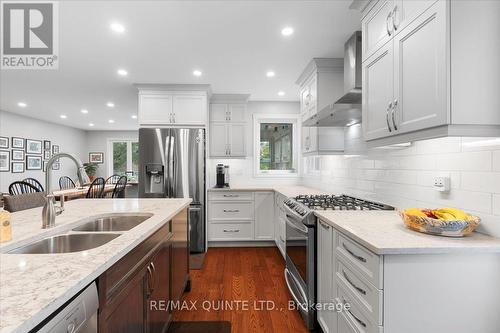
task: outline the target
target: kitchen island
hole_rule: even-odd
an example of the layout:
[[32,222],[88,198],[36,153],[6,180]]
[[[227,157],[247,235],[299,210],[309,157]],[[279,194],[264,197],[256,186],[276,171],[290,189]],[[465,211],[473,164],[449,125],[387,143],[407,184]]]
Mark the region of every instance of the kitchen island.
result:
[[[28,332],[36,327],[84,288],[112,268],[124,261],[129,254],[163,230],[174,233],[170,236],[174,243],[172,250],[178,258],[187,258],[187,219],[186,210],[192,199],[87,199],[68,202],[65,211],[56,218],[56,227],[49,229],[41,229],[42,207],[14,213],[11,218],[13,239],[0,245],[0,332]],[[79,252],[55,254],[12,254],[8,252],[41,239],[60,234],[73,233],[72,229],[100,217],[118,215],[146,216],[146,220],[128,231],[119,231],[120,235],[102,246]],[[188,280],[186,261],[180,269],[184,284]],[[185,235],[175,235],[176,231]],[[186,252],[184,256],[180,255],[182,251]],[[170,266],[176,271],[175,265]]]

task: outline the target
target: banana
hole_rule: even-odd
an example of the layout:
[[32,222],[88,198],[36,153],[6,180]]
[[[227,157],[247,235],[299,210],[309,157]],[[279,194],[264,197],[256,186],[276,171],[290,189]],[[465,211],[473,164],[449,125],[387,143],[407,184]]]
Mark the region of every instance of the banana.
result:
[[423,217],[427,217],[427,215],[419,209],[415,208],[409,208],[404,210],[404,213],[408,215],[411,215]]
[[448,220],[467,220],[469,217],[469,215],[463,211],[459,209],[455,208],[445,207],[446,208],[442,208],[434,210],[433,212],[439,219]]

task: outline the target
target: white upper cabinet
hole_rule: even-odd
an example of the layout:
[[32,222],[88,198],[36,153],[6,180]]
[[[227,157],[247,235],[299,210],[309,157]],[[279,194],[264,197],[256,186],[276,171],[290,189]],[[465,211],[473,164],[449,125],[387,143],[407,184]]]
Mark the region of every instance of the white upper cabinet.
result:
[[380,0],[376,4],[364,18],[362,21],[362,39],[363,61],[370,57],[373,53],[390,40],[393,33],[391,18],[394,7],[394,0]]
[[243,95],[237,94],[233,95],[227,94],[213,94],[210,106],[210,157],[246,157],[247,117],[247,100],[250,95]]
[[[362,21],[363,37],[363,134],[371,147],[445,136],[500,136],[500,96],[492,91],[500,84],[499,75],[488,75],[500,72],[499,62],[495,60],[500,53],[498,43],[491,43],[493,31],[498,31],[498,16],[492,13],[500,13],[500,1],[485,2],[478,6],[469,1],[423,0],[399,0],[370,2],[365,8]],[[468,21],[469,15],[481,10],[481,23],[472,25]]]
[[344,128],[338,127],[302,127],[302,153],[308,155],[332,154],[344,152]]
[[209,85],[136,85],[139,90],[138,112],[139,126],[154,126],[169,125],[172,126],[203,127],[207,126],[208,98],[210,90]]

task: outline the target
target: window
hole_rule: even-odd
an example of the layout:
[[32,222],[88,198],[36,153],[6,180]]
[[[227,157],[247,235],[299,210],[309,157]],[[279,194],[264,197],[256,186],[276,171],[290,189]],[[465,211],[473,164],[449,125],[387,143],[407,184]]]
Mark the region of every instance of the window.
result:
[[120,139],[114,140],[115,139],[109,141],[109,150],[108,156],[110,156],[109,170],[108,171],[109,175],[117,174],[120,175],[126,175],[129,180],[137,180],[137,178],[139,167],[139,144],[136,139]]
[[[256,144],[255,150],[256,162],[256,175],[289,176],[293,176],[298,174],[297,165],[298,158],[294,148],[298,146],[297,138],[299,137],[297,130],[297,117],[288,115],[282,116],[256,115],[254,118],[255,140]],[[286,117],[291,119],[282,119]]]

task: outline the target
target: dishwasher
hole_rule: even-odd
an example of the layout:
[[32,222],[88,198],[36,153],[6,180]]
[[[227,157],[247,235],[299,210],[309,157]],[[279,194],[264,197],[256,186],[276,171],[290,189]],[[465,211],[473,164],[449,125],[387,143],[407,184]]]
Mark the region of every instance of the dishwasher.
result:
[[36,332],[43,333],[94,333],[98,332],[97,325],[98,298],[96,283],[94,282],[68,303],[64,305],[62,309],[42,327]]

